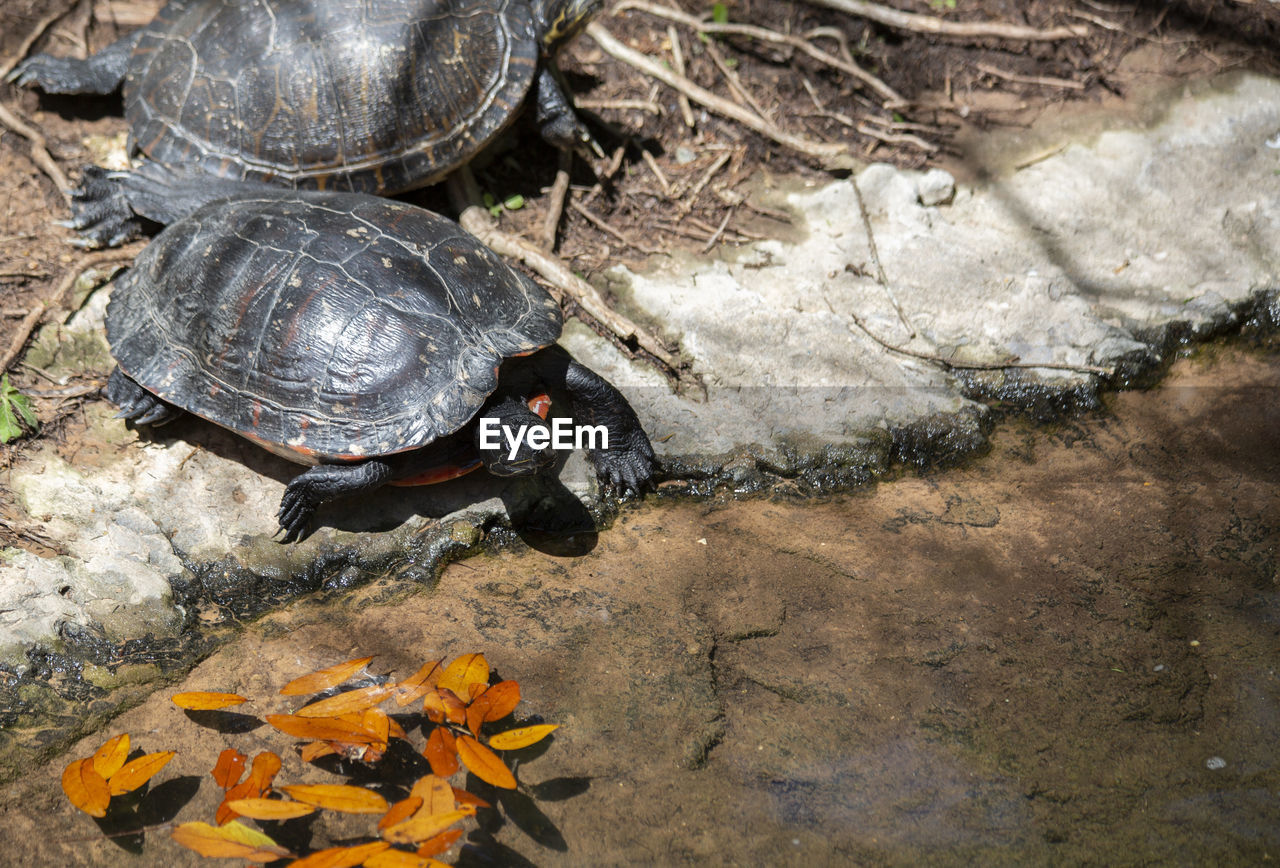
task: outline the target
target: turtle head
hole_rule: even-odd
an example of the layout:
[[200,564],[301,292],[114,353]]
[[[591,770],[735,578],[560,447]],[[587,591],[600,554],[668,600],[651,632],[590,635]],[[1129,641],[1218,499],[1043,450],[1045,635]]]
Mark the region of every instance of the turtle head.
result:
[[[481,461],[490,474],[501,477],[536,475],[551,467],[556,459],[556,452],[552,445],[552,430],[542,417],[531,410],[526,402],[513,397],[508,397],[487,406],[478,417],[476,443]],[[544,445],[537,447],[530,444],[531,439]]]
[[552,56],[558,49],[572,40],[603,7],[603,0],[533,0],[532,4],[537,27],[537,33],[544,52]]

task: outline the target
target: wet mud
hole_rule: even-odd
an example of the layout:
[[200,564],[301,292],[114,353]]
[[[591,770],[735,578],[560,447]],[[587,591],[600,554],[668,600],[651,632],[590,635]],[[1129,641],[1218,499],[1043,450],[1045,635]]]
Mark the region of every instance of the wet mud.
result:
[[[105,838],[57,789],[62,765],[124,730],[147,750],[177,750],[149,816],[208,821],[221,793],[207,774],[224,745],[250,752],[282,744],[265,725],[218,733],[167,701],[178,690],[238,691],[273,711],[270,685],[342,659],[376,653],[372,671],[405,673],[429,658],[482,650],[502,677],[521,681],[521,714],[563,726],[545,745],[519,758],[520,793],[505,796],[472,779],[464,785],[495,801],[446,860],[465,865],[752,864],[1256,864],[1279,855],[1280,605],[1276,550],[1280,537],[1280,353],[1214,347],[1178,364],[1158,388],[1108,397],[1101,411],[1049,427],[1005,422],[992,433],[990,454],[964,468],[909,475],[838,499],[656,502],[625,512],[610,530],[573,538],[532,535],[446,568],[435,585],[409,594],[388,577],[341,596],[302,601],[263,619],[176,683],[106,725],[65,757],[32,769],[0,794],[0,824],[31,847],[28,864],[198,864],[160,832],[149,833],[137,852]],[[281,783],[336,781],[285,752]],[[323,845],[340,834],[317,822],[310,830]]]

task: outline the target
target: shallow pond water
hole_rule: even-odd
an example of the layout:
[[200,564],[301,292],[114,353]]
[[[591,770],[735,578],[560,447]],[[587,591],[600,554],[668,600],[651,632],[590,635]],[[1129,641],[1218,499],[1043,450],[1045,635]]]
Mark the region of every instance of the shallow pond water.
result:
[[[72,755],[86,756],[110,735],[127,730],[142,749],[179,751],[139,815],[146,821],[209,819],[221,793],[207,776],[222,746],[283,752],[282,781],[334,782],[335,777],[305,765],[266,726],[211,727],[167,701],[178,690],[232,690],[257,699],[246,714],[276,711],[275,689],[291,677],[346,658],[376,654],[370,672],[406,675],[426,659],[482,650],[502,677],[521,682],[521,713],[563,725],[551,740],[520,754],[521,793],[504,795],[472,780],[467,785],[499,804],[469,824],[468,845],[445,859],[472,865],[903,864],[1255,863],[1280,855],[1280,622],[1276,546],[1280,538],[1280,356],[1230,349],[1178,365],[1159,389],[1114,396],[1107,413],[1045,429],[1009,424],[995,434],[991,454],[966,469],[910,476],[829,502],[648,502],[596,537],[529,541],[447,567],[436,587],[407,595],[378,580],[339,602],[303,602],[260,622],[176,684],[82,742]],[[0,799],[0,821],[11,840],[31,841],[24,865],[198,863],[161,833],[109,842],[57,789],[64,758],[8,786]],[[285,833],[328,845],[352,831],[319,822]]]

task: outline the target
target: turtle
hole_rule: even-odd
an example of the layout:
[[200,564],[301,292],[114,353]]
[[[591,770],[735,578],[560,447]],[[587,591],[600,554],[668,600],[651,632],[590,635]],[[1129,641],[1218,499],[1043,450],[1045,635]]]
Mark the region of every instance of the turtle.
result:
[[313,465],[288,483],[277,516],[285,543],[303,537],[319,504],[387,484],[423,484],[451,478],[483,466],[497,476],[533,475],[556,461],[555,424],[543,420],[547,399],[565,395],[573,423],[602,435],[583,446],[602,483],[625,497],[642,492],[656,473],[655,452],[633,408],[616,388],[555,344],[563,325],[557,300],[448,218],[407,203],[360,193],[262,188],[256,193],[210,202],[161,231],[112,289],[106,312],[106,334],[116,364],[104,391],[134,425],[160,425],[186,413],[204,418],[293,461]]
[[52,93],[110,93],[121,87],[133,152],[143,155],[132,172],[114,172],[88,165],[73,198],[73,215],[67,226],[80,230],[84,246],[115,245],[143,233],[143,218],[166,225],[212,199],[236,194],[246,182],[391,195],[432,184],[471,159],[511,121],[531,90],[542,137],[561,149],[601,149],[574,111],[556,75],[555,55],[599,10],[604,0],[365,0],[357,5],[335,0],[170,0],[147,25],[83,61],[37,54],[16,67],[8,79]]

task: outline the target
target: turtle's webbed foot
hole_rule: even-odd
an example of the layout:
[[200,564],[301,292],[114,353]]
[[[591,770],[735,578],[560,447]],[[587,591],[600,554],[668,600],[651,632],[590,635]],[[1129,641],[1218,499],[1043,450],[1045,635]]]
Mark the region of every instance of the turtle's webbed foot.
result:
[[380,461],[371,460],[356,464],[317,465],[291,480],[285,490],[277,516],[284,543],[296,542],[305,535],[317,507],[324,502],[375,488],[383,484],[392,475],[389,466]]
[[182,415],[182,411],[166,403],[153,394],[147,391],[125,375],[120,369],[116,368],[109,378],[106,390],[106,397],[121,408],[115,417],[131,421],[136,425],[146,424],[156,426],[172,421]]
[[651,485],[657,466],[657,460],[647,436],[639,429],[622,436],[623,442],[603,450],[593,451],[590,456],[602,485],[611,487],[625,497],[640,494]]
[[37,54],[27,59],[15,67],[6,77],[6,81],[24,87],[35,86],[48,94],[72,94],[85,92],[84,81],[87,65],[85,61],[72,58],[60,58],[45,54]]
[[83,172],[80,186],[71,191],[72,203],[72,218],[60,224],[80,232],[81,238],[72,243],[86,247],[116,246],[143,234],[143,222],[133,211],[119,182],[127,173],[109,171],[97,166],[86,166]]
[[560,115],[545,123],[541,131],[544,138],[561,149],[574,151],[589,161],[593,157],[603,159],[606,155],[602,147],[586,126],[575,114],[568,113]]
[[295,542],[305,535],[319,501],[310,491],[305,474],[291,481],[287,487],[277,514],[280,529],[284,534],[281,542],[286,543]]

